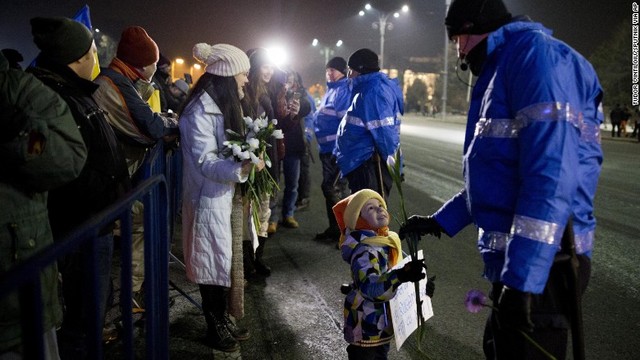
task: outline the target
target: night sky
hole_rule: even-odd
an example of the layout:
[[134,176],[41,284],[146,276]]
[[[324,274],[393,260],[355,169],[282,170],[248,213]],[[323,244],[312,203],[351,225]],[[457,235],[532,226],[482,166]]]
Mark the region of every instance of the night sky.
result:
[[[334,53],[346,58],[358,48],[367,47],[377,52],[380,44],[379,31],[371,27],[378,17],[372,14],[360,18],[357,14],[367,1],[355,0],[289,0],[187,0],[177,1],[155,0],[112,0],[92,1],[70,0],[1,0],[0,21],[0,48],[17,48],[25,57],[24,65],[38,54],[32,40],[29,19],[36,16],[73,16],[85,3],[90,6],[93,26],[108,34],[117,41],[123,28],[130,25],[139,25],[145,28],[158,44],[161,51],[169,58],[184,57],[191,61],[191,49],[196,42],[228,43],[244,49],[281,45],[287,49],[292,67],[302,74],[306,84],[317,81],[324,81],[324,55],[310,45],[313,38],[318,38],[322,44],[331,45],[341,38],[345,45]],[[555,36],[563,40],[587,57],[605,40],[624,19],[631,16],[631,3],[620,0],[504,0],[513,15],[526,14],[553,30]],[[370,1],[377,8],[390,13],[405,3],[411,8],[410,13],[393,20],[394,28],[385,35],[385,65],[400,63],[410,57],[435,57],[442,53],[444,45],[444,23],[445,0],[379,1]]]

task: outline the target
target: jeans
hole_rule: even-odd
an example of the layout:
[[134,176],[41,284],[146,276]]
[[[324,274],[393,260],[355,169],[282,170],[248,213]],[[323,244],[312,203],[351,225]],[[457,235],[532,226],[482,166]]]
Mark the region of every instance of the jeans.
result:
[[304,154],[301,154],[300,171],[298,190],[298,202],[306,198],[310,198],[310,191],[311,181],[309,171],[311,159],[310,147],[307,142],[305,146],[306,150]]
[[295,154],[286,154],[282,162],[284,178],[284,190],[282,204],[282,214],[283,218],[294,216],[295,206],[298,196],[298,185],[300,173],[301,154]]

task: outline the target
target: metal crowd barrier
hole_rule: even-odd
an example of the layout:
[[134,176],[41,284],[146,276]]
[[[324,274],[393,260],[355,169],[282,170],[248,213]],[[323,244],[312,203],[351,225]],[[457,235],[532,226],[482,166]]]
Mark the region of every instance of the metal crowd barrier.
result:
[[[100,229],[116,220],[120,220],[121,238],[121,289],[120,300],[122,304],[132,304],[131,269],[131,243],[132,223],[131,206],[136,201],[142,201],[144,206],[145,266],[145,342],[145,354],[147,359],[168,359],[169,326],[168,307],[168,267],[170,234],[179,204],[181,173],[179,151],[171,150],[164,156],[164,145],[161,141],[151,148],[144,165],[142,181],[122,199],[90,219],[69,234],[63,240],[49,246],[0,276],[0,298],[18,291],[21,307],[23,359],[44,359],[44,351],[40,272],[63,256],[86,244],[90,247],[92,260],[86,262],[85,268],[93,282],[86,287],[92,291],[86,298],[93,312],[89,318],[87,340],[89,359],[103,359],[101,315],[97,313],[98,296],[97,269],[91,266],[97,254],[91,240],[97,236]],[[130,306],[122,314],[123,327],[122,342],[124,359],[134,359],[133,320]]]

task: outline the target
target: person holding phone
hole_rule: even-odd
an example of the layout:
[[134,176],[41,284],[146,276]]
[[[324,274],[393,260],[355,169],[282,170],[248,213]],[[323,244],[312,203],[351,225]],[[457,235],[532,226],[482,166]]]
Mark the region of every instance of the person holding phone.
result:
[[298,196],[298,188],[301,164],[301,160],[306,152],[306,147],[304,133],[304,117],[310,113],[311,106],[307,98],[305,90],[301,84],[299,74],[292,70],[287,70],[286,75],[285,87],[286,93],[286,105],[289,115],[282,119],[280,125],[284,134],[285,146],[285,152],[282,164],[284,179],[284,187],[281,212],[282,216],[281,226],[288,228],[296,228],[300,225],[294,217],[295,210],[295,206]]

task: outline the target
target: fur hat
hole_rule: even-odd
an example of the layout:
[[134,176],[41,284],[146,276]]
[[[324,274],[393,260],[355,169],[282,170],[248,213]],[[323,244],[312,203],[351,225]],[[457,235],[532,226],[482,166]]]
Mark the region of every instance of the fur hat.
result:
[[157,63],[159,59],[159,48],[155,42],[147,33],[145,29],[139,26],[132,26],[127,28],[122,32],[117,51],[117,57],[124,62],[135,67],[140,68]]
[[378,57],[376,53],[369,49],[364,48],[356,51],[349,57],[348,64],[349,67],[354,70],[361,74],[365,74],[374,72],[378,72],[380,70],[379,66]]
[[30,20],[34,42],[44,56],[56,63],[66,65],[79,59],[89,51],[93,42],[93,34],[86,26],[74,20],[63,17],[37,17]]
[[197,43],[193,49],[193,57],[206,65],[205,71],[212,74],[225,77],[234,76],[241,73],[250,71],[250,62],[248,56],[240,49],[234,46],[227,44],[223,44],[209,45],[205,43]]
[[345,59],[341,57],[334,57],[328,61],[325,68],[332,68],[339,71],[343,74],[346,75],[347,69],[347,63]]
[[511,21],[512,15],[508,11],[502,0],[454,0],[450,6],[445,21],[447,31],[449,38],[462,34],[484,34],[496,30],[505,24]]

